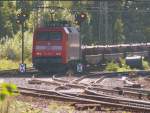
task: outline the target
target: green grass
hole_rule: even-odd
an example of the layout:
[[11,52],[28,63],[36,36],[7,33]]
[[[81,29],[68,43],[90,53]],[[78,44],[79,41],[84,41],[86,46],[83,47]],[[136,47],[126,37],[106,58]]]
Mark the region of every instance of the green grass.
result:
[[142,60],[143,68],[145,70],[149,70],[150,68],[149,62],[145,60]]
[[3,60],[0,60],[0,70],[14,69],[18,68],[18,66],[17,62],[13,62],[12,60],[1,59]]
[[29,103],[24,102],[15,100],[14,98],[7,98],[6,100],[0,103],[0,113],[42,113],[42,111],[40,109],[32,107]]
[[[121,62],[118,63],[114,61],[108,62],[105,69],[107,71],[114,72],[112,71],[119,72],[123,72],[128,71],[139,70],[136,68],[131,68],[125,63],[125,59],[120,59],[119,61]],[[149,70],[150,69],[150,65],[148,61],[144,60],[142,60],[142,62],[143,68],[141,69],[145,70]]]
[[[44,111],[40,108],[37,108],[36,106],[36,108],[32,105],[34,105],[32,101],[32,104],[30,103],[17,100],[14,98],[10,97],[6,99],[4,100],[6,101],[0,102],[0,113],[44,113],[41,111]],[[74,107],[72,107],[68,104],[55,102],[53,100],[47,108],[47,111],[48,109],[49,113],[74,113],[75,111]]]
[[[41,109],[42,108],[35,107],[34,102],[30,103],[28,102],[24,102],[21,100],[17,100],[14,98],[7,98],[7,100],[5,102],[1,103],[0,104],[0,108],[4,108],[2,109],[1,109],[0,113],[44,113],[43,110],[44,108],[45,110],[45,107]],[[78,111],[73,107],[69,104],[61,102],[51,101],[49,105],[46,107],[46,111],[48,111],[45,113],[97,113],[93,107],[93,109],[89,109],[82,111]],[[111,108],[107,108],[109,109],[106,109],[105,113],[109,113],[111,112]],[[126,113],[128,112],[122,111],[122,113]],[[40,102],[40,100],[38,103],[39,106]],[[120,113],[119,111],[118,113]],[[130,113],[129,111],[128,113]]]
[[[18,69],[19,67],[19,63],[20,65],[21,61],[16,61],[5,59],[1,59],[0,62],[0,70],[5,70],[14,69]],[[31,67],[32,65],[31,61],[25,60],[25,62],[27,65],[27,67]]]
[[72,107],[68,104],[62,103],[64,104],[56,102],[52,102],[49,106],[49,111],[53,111],[50,113],[65,113],[63,112],[68,113],[74,113],[75,111],[74,107]]

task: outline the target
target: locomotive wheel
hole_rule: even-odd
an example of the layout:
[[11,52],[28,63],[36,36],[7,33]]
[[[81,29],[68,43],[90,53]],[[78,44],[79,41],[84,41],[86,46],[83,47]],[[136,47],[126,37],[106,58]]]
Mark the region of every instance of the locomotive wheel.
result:
[[47,72],[47,71],[46,67],[45,69],[43,65],[39,66],[37,66],[36,69],[40,72]]

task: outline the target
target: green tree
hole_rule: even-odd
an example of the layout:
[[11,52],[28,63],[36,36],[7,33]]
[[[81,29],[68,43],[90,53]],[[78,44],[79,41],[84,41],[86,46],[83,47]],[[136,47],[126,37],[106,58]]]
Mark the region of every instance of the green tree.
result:
[[0,22],[0,27],[1,25],[0,29],[1,33],[0,32],[0,36],[1,40],[3,38],[9,37],[13,37],[12,36],[15,32],[14,28],[15,29],[16,28],[14,24],[15,24],[14,21],[15,10],[15,6],[13,2],[5,1],[2,2],[1,0],[1,4],[2,4],[0,7],[0,19],[1,17]]
[[116,43],[120,43],[124,42],[125,39],[123,33],[123,23],[121,18],[118,18],[115,23],[114,28],[115,33],[114,42]]
[[2,85],[1,83],[0,96],[0,101],[2,101],[8,96],[12,96],[16,93],[13,92],[18,90],[17,89],[16,85],[12,84],[4,83]]

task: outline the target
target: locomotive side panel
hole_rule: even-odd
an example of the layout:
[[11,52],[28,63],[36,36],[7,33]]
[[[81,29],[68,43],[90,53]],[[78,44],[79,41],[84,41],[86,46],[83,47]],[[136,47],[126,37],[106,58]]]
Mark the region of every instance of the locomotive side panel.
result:
[[68,30],[68,34],[67,49],[67,61],[70,62],[68,61],[79,60],[80,58],[80,45],[79,36],[79,32],[77,31],[78,30],[72,27],[68,27],[67,30]]

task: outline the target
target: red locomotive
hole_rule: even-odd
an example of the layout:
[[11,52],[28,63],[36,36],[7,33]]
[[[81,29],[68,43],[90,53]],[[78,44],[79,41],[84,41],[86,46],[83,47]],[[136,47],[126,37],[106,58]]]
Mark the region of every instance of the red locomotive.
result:
[[[148,50],[143,53],[138,53],[139,55],[149,57],[149,53],[150,44],[143,45],[139,45],[135,44],[133,46],[125,44],[119,45],[99,46],[86,47],[81,49],[79,34],[78,30],[74,27],[68,26],[65,21],[61,23],[53,21],[50,25],[41,27],[38,27],[34,32],[33,40],[32,59],[33,65],[37,70],[56,72],[59,70],[66,70],[69,68],[73,69],[75,71],[84,71],[87,64],[92,65],[98,65],[102,63],[105,59],[107,60],[118,59],[121,57],[126,57],[126,54],[128,54],[128,52],[139,52],[143,50],[141,49]],[[84,66],[80,64],[85,64]],[[82,52],[82,57],[81,54],[81,50]],[[133,53],[136,54],[138,54],[137,53]]]
[[68,24],[65,23],[61,24],[62,23],[57,24],[53,22],[53,24],[51,25],[37,28],[34,32],[33,40],[32,59],[33,65],[36,69],[44,71],[57,71],[60,69],[74,68],[74,70],[76,66],[79,62],[81,58],[80,53],[80,45],[79,34],[78,30],[74,27],[68,27]]

